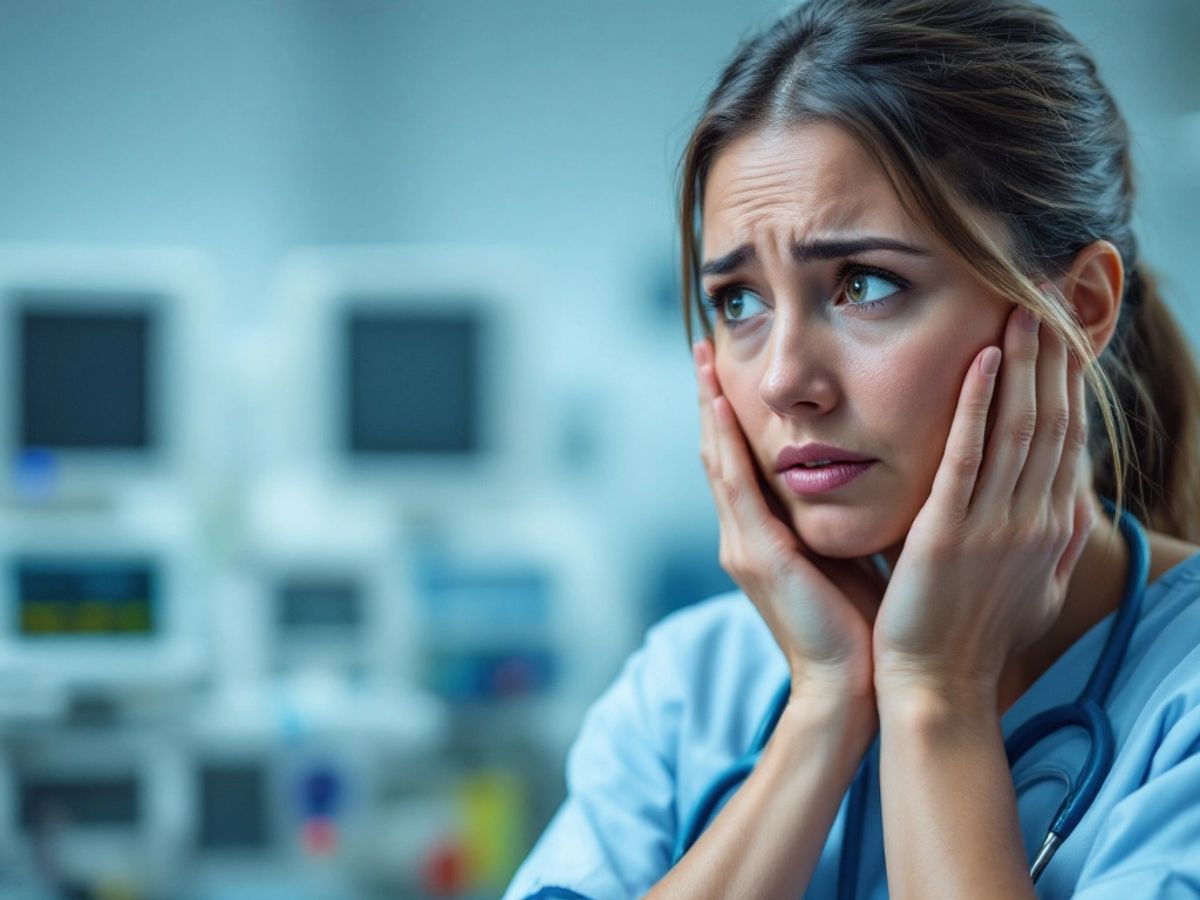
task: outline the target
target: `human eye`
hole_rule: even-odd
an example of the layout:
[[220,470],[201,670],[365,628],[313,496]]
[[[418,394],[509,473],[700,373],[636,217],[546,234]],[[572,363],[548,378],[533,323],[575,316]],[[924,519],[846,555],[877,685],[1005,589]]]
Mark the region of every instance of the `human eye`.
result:
[[708,309],[714,311],[723,323],[730,328],[738,327],[753,315],[746,312],[747,300],[752,305],[756,303],[765,308],[765,303],[754,293],[741,286],[730,286],[715,289],[711,293],[705,292],[703,302]]
[[844,286],[844,292],[853,307],[860,308],[880,308],[894,302],[902,292],[912,286],[906,280],[886,270],[855,263],[846,263],[839,271],[837,277],[838,284]]

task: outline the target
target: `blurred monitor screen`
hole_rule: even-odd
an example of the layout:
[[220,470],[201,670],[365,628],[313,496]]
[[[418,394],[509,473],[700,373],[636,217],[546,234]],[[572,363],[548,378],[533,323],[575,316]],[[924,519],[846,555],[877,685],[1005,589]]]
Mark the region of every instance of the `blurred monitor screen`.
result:
[[359,584],[352,579],[333,576],[295,576],[284,579],[278,590],[277,623],[282,630],[294,632],[312,631],[350,631],[360,627],[363,619],[362,598]]
[[109,311],[96,311],[97,297],[88,297],[88,310],[69,311],[56,306],[73,295],[27,292],[20,295],[19,343],[21,383],[18,438],[22,447],[74,450],[142,450],[151,448],[154,441],[149,416],[151,381],[150,365],[152,318],[148,311],[128,311],[134,296],[113,295]]
[[155,570],[145,560],[70,560],[26,558],[18,560],[15,567],[18,600],[17,632],[26,637],[54,637],[68,635],[104,636],[148,636],[156,633]]
[[481,320],[472,313],[435,314],[409,310],[377,311],[355,310],[352,302],[345,323],[345,359],[344,448],[353,454],[472,454],[480,451],[479,398]]
[[140,818],[140,798],[139,785],[134,775],[111,777],[76,777],[67,779],[31,778],[22,781],[19,786],[19,811],[21,826],[28,831],[44,827],[67,826],[135,826]]
[[252,763],[230,764],[211,764],[203,766],[199,773],[199,843],[202,849],[220,851],[242,851],[268,848],[270,841],[267,806],[267,776],[262,766]]

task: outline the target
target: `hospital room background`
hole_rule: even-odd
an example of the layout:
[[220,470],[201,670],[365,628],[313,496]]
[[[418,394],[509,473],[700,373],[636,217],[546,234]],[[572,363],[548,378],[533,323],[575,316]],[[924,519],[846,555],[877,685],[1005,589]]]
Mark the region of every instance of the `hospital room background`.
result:
[[[6,0],[0,6],[0,493],[0,900],[51,898],[233,900],[497,896],[564,796],[563,758],[583,715],[654,620],[733,585],[717,565],[718,524],[700,462],[693,373],[679,315],[672,191],[677,156],[712,80],[738,40],[784,7],[778,0],[561,2],[557,0],[206,0],[202,2]],[[1200,342],[1200,4],[1192,0],[1050,2],[1096,55],[1135,132],[1143,250],[1193,342]]]

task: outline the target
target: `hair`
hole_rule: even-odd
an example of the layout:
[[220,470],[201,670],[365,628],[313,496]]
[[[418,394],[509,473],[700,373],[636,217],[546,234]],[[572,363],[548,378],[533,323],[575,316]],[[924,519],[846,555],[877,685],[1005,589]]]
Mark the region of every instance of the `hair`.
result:
[[[1027,0],[809,0],[740,45],[711,93],[680,161],[679,204],[684,319],[688,342],[693,342],[693,311],[709,337],[713,329],[702,307],[699,275],[701,215],[706,178],[716,156],[736,138],[761,130],[824,120],[845,128],[881,167],[907,211],[945,241],[980,280],[1035,313],[1064,340],[1082,366],[1087,391],[1088,445],[1097,493],[1114,500],[1118,516],[1126,504],[1151,528],[1194,542],[1200,541],[1200,376],[1188,343],[1141,260],[1131,222],[1134,188],[1128,127],[1098,75],[1094,59],[1052,13]],[[1103,238],[1120,252],[1125,274],[1120,315],[1112,338],[1098,359],[1073,307],[1053,284],[1044,294],[1034,282],[1065,273],[1079,250]],[[1001,222],[1007,233],[1007,246],[999,245],[985,229],[985,217]]]

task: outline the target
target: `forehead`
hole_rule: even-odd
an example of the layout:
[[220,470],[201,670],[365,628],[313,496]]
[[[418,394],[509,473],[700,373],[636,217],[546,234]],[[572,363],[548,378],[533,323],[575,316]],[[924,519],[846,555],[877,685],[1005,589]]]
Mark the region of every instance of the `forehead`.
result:
[[757,131],[737,138],[717,154],[709,171],[702,207],[704,258],[717,256],[745,243],[754,244],[770,235],[798,241],[853,232],[882,234],[917,243],[928,234],[906,212],[890,181],[864,148],[842,127],[828,122],[811,122],[779,129]]

